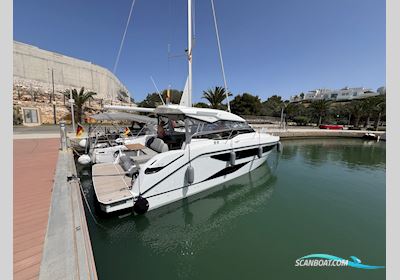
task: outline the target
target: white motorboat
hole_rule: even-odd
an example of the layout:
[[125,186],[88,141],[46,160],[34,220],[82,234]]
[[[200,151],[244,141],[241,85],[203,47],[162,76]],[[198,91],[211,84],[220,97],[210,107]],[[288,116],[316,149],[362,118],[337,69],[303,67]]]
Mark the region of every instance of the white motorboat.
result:
[[363,139],[368,140],[377,140],[379,136],[374,133],[368,132],[366,133],[362,136]]
[[[114,163],[108,163],[96,164],[92,166],[93,183],[96,195],[103,211],[110,212],[132,207],[136,213],[141,214],[206,190],[251,171],[263,164],[273,149],[280,149],[279,137],[264,133],[254,131],[244,119],[231,113],[219,110],[189,107],[174,105],[159,106],[154,111],[157,115],[160,123],[165,123],[164,129],[170,131],[163,137],[146,136],[146,143],[138,150],[141,154],[120,153]],[[176,126],[177,123],[184,123],[184,133],[182,127]]]
[[106,212],[112,212],[131,207],[138,215],[204,191],[252,171],[263,164],[274,148],[280,150],[280,138],[267,133],[257,132],[241,117],[227,111],[212,109],[192,107],[192,36],[191,32],[192,18],[191,0],[188,0],[188,77],[182,97],[179,105],[166,104],[155,108],[144,108],[121,106],[104,106],[108,109],[130,111],[140,111],[153,112],[158,118],[158,131],[157,136],[144,136],[142,143],[136,143],[127,151],[120,151],[113,163],[101,163],[92,165],[92,176],[95,193],[102,210]]

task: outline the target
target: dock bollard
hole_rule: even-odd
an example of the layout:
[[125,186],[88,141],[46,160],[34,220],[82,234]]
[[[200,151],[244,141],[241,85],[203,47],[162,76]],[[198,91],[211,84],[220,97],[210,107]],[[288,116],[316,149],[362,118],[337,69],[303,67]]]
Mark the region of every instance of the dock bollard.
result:
[[60,126],[60,139],[61,149],[62,151],[66,151],[67,149],[67,140],[66,125],[65,121],[61,121],[59,122]]

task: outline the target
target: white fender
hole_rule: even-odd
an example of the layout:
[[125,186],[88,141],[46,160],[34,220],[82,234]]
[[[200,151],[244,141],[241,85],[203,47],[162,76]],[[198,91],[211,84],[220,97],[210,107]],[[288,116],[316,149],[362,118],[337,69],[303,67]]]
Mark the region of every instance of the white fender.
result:
[[89,155],[85,154],[81,155],[78,159],[78,163],[83,164],[81,165],[86,165],[90,163],[91,161],[91,159]]
[[87,138],[83,138],[85,139],[80,140],[79,145],[80,147],[85,148],[87,144]]

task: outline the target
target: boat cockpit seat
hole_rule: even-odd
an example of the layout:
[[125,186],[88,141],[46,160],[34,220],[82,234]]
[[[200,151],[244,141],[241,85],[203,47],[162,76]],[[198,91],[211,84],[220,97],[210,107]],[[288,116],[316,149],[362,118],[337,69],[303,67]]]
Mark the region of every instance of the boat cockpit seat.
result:
[[146,142],[146,148],[142,149],[143,153],[137,156],[131,157],[130,158],[136,165],[137,166],[146,162],[156,155],[156,154],[165,152],[169,150],[168,145],[164,143],[163,139],[152,137],[150,137]]
[[146,143],[146,145],[154,151],[158,153],[161,153],[166,152],[169,150],[168,146],[162,139],[158,138],[150,138]]
[[125,171],[126,176],[132,177],[133,174],[138,171],[138,168],[134,161],[131,158],[124,154],[121,154],[119,159],[119,163],[124,171]]

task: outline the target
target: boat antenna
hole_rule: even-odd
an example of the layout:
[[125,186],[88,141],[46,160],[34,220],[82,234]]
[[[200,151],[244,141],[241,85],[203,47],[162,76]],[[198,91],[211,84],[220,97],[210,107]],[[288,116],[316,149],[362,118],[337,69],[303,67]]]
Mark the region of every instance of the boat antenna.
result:
[[165,103],[160,92],[157,87],[155,82],[152,76],[150,76],[150,77],[155,88],[163,104],[164,106],[165,104]]
[[125,39],[129,24],[131,19],[133,8],[135,4],[136,0],[133,0],[131,5],[129,15],[126,24],[122,39],[120,45],[118,53],[116,59],[113,69],[113,73],[115,74],[117,67],[119,62],[120,56]]
[[227,102],[228,112],[231,112],[230,105],[229,97],[229,93],[226,78],[225,73],[223,60],[222,56],[222,52],[219,35],[218,27],[217,22],[215,9],[214,4],[214,0],[211,0],[212,11],[213,15],[215,29],[217,42],[218,46],[220,63],[221,67],[224,84]]

